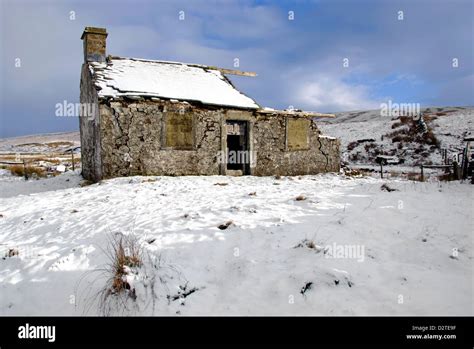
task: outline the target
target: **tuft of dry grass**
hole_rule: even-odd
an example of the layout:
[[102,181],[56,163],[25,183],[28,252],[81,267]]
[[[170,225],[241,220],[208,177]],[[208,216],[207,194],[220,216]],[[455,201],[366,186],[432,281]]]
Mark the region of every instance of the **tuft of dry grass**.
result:
[[390,187],[386,184],[384,184],[379,188],[383,191],[391,192],[396,191],[398,191],[398,189],[395,189]]
[[31,166],[15,165],[11,165],[9,169],[12,175],[19,176],[25,176],[25,171],[27,176],[28,177],[32,177],[34,176],[39,178],[42,177],[46,177],[46,173],[44,169],[42,168]]
[[108,262],[106,270],[110,276],[107,281],[105,288],[102,292],[100,304],[102,309],[106,309],[107,300],[109,296],[114,295],[129,297],[135,300],[136,296],[135,290],[126,279],[129,274],[131,269],[142,267],[142,248],[135,236],[129,235],[115,234],[110,238],[108,248],[106,252],[108,258]]
[[416,172],[410,172],[408,173],[407,174],[407,179],[413,181],[421,181],[421,174]]
[[61,163],[61,160],[55,158],[41,157],[35,157],[37,158],[32,158],[31,161],[35,161],[39,162],[40,161],[49,163],[53,164],[58,165]]
[[19,256],[19,250],[15,248],[9,248],[7,252],[5,254],[4,259],[6,258],[10,258],[15,256]]
[[226,229],[233,224],[233,221],[230,220],[223,224],[221,224],[217,227],[221,230],[225,230]]
[[315,251],[317,253],[321,252],[323,249],[323,248],[317,245],[314,240],[305,239],[303,240],[295,246],[293,247],[296,248],[301,248],[305,247]]
[[296,197],[295,200],[298,201],[303,201],[307,199],[304,195],[300,195]]
[[74,143],[67,141],[55,141],[57,142],[53,142],[45,143],[46,146],[51,148],[58,147],[67,146],[69,147],[74,145]]

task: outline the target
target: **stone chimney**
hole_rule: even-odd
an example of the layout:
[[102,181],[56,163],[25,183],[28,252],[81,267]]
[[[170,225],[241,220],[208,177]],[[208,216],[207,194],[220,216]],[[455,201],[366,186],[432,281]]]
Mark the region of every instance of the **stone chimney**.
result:
[[107,33],[105,28],[85,27],[84,31],[81,37],[83,41],[84,55],[84,62],[105,62],[106,58],[106,43]]

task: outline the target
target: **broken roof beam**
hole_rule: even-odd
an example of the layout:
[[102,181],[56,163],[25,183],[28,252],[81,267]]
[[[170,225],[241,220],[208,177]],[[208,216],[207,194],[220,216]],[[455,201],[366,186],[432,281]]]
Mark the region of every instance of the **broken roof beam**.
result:
[[250,77],[255,77],[258,75],[254,72],[246,72],[237,70],[222,68],[217,67],[213,67],[209,66],[211,67],[207,67],[208,69],[220,71],[222,74],[233,75],[243,76]]
[[297,111],[283,110],[263,109],[259,109],[258,108],[257,113],[264,114],[269,114],[295,116],[305,117],[322,118],[335,118],[335,114],[330,114],[305,111]]

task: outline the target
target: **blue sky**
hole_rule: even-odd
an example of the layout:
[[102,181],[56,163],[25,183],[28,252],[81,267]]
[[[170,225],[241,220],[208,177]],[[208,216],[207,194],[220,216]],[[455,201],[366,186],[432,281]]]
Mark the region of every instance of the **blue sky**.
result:
[[[241,70],[258,72],[257,78],[231,77],[235,85],[261,105],[282,109],[290,106],[307,110],[325,112],[378,108],[382,102],[419,103],[425,106],[474,105],[474,2],[470,0],[357,0],[278,1],[93,1],[0,0],[0,34],[1,38],[0,83],[0,137],[39,133],[78,130],[78,118],[55,116],[55,105],[64,101],[78,103],[80,68],[83,60],[81,35],[85,26],[107,27],[107,54],[198,63],[233,68],[235,58],[239,59]],[[184,10],[185,20],[179,21],[179,12]],[[459,61],[458,67],[453,67],[453,58]],[[294,19],[289,21],[289,11],[293,11]],[[399,11],[403,11],[403,20],[398,20]],[[350,66],[342,66],[347,57]],[[19,57],[21,66],[16,66]]]

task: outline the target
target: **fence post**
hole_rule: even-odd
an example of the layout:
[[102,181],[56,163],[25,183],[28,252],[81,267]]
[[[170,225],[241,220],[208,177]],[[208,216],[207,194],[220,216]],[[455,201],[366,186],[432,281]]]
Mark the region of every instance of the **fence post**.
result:
[[28,176],[26,168],[26,162],[23,158],[23,164],[24,176],[25,180],[28,180]]
[[421,174],[420,179],[423,183],[424,179],[423,165],[423,163],[420,167],[421,169]]
[[455,180],[459,180],[460,178],[460,174],[458,162],[453,162],[453,172]]
[[71,151],[72,165],[72,169],[73,171],[75,170],[74,159],[74,155],[73,150],[71,147]]
[[381,161],[380,164],[380,169],[381,177],[383,180],[383,161]]

